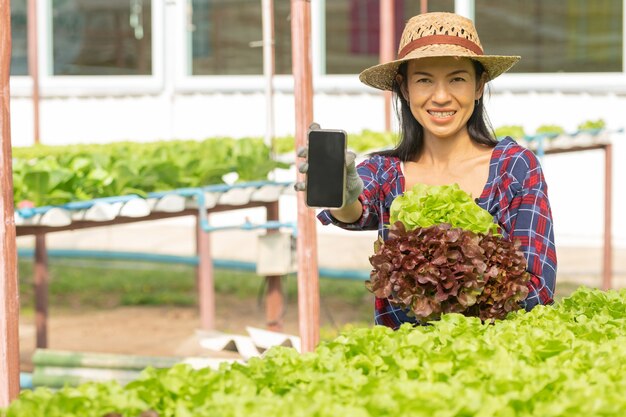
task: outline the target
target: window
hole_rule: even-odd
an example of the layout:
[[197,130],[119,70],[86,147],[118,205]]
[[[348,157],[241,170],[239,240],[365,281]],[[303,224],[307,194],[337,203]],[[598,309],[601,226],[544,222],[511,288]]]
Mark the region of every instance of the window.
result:
[[152,47],[151,0],[104,1],[100,0],[52,0],[52,21],[53,75],[150,75],[152,71]]
[[[263,74],[262,27],[262,7],[261,0],[191,0],[192,11],[191,42],[192,60],[191,75],[234,75]],[[274,0],[275,74],[291,74],[291,41],[290,0]]]
[[[380,0],[326,0],[325,6],[326,10],[325,20],[326,24],[326,73],[331,74],[355,74],[368,67],[379,63],[379,36]],[[396,45],[398,44],[405,22],[413,16],[419,14],[421,5],[421,0],[395,0],[395,13]],[[429,0],[428,5],[428,11],[454,11],[454,0]]]
[[476,24],[485,52],[489,54],[520,55],[522,59],[511,72],[535,73],[558,72],[622,72],[623,12],[623,0],[536,0],[524,2],[513,0],[476,0],[475,6]]
[[27,42],[27,0],[11,0],[11,28],[12,52],[10,72],[11,75],[28,75],[29,72],[28,67]]

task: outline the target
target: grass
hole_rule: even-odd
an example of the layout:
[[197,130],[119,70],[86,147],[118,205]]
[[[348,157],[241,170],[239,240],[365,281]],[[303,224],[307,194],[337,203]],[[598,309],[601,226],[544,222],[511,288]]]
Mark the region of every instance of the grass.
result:
[[[197,302],[195,268],[192,266],[146,262],[108,261],[85,259],[74,259],[52,258],[49,263],[49,302],[51,306],[68,307],[91,306],[97,308],[109,308],[117,306],[161,305],[182,306],[195,306]],[[233,295],[243,299],[258,298],[264,294],[265,280],[252,272],[216,269],[214,276],[216,293]],[[320,296],[340,299],[349,304],[359,306],[369,294],[361,281],[336,280],[321,278],[320,283]],[[19,259],[20,292],[22,301],[22,309],[33,310],[33,263],[27,259]],[[294,275],[283,277],[283,290],[287,299],[295,299],[297,295],[297,283]]]
[[[120,306],[196,306],[197,300],[195,270],[193,266],[161,263],[59,258],[51,258],[50,262],[49,301],[51,307],[72,308],[80,307],[109,308]],[[265,288],[263,279],[252,272],[216,269],[214,276],[216,293],[233,295],[243,299],[255,299],[261,301]],[[330,279],[321,277],[320,282],[320,296],[326,300],[334,299],[358,308],[371,308],[371,295],[360,281]],[[21,310],[27,313],[33,311],[33,262],[29,259],[20,259],[18,264],[20,280]],[[297,296],[297,283],[294,274],[283,278],[283,290],[287,300],[295,300]],[[570,294],[577,288],[577,284],[564,282],[558,284],[555,298],[557,301]]]

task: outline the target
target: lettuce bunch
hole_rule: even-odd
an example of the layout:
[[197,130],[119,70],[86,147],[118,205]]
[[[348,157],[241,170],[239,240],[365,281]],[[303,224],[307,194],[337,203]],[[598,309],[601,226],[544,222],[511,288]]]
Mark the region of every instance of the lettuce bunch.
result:
[[392,202],[390,209],[390,223],[402,222],[407,230],[412,230],[418,228],[423,228],[444,223],[448,223],[452,226],[479,233],[498,233],[498,227],[490,213],[478,206],[469,194],[459,188],[458,184],[439,186],[430,186],[423,184],[418,184],[398,197]]
[[474,203],[469,195],[456,186],[431,187],[420,185],[414,188],[412,193],[397,198],[392,205],[392,223],[387,241],[380,239],[375,243],[375,254],[369,259],[373,269],[365,286],[379,298],[388,298],[391,303],[407,308],[420,322],[438,319],[443,313],[459,313],[469,316],[475,316],[485,321],[505,318],[509,312],[519,309],[520,303],[528,294],[528,284],[530,276],[526,270],[526,260],[519,248],[519,242],[512,242],[496,234],[497,228],[492,216]]

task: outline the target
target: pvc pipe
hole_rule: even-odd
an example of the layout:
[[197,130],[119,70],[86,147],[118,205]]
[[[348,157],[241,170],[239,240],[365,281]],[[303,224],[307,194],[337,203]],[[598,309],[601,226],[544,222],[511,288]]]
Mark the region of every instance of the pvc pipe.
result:
[[[239,183],[230,185],[226,184],[219,184],[202,187],[188,188],[183,188],[158,192],[152,192],[147,194],[147,198],[160,198],[167,195],[173,194],[188,197],[193,197],[198,196],[206,192],[225,192],[232,189],[253,187],[258,188],[266,185],[289,186],[293,183],[291,182],[253,181],[251,182]],[[133,195],[114,196],[98,198],[84,201],[76,201],[56,206],[44,206],[18,209],[17,212],[22,218],[29,218],[39,214],[43,214],[53,208],[58,207],[70,210],[83,210],[88,209],[97,203],[105,203],[112,204],[122,202],[127,202],[134,199],[143,198],[138,195],[132,194]]]
[[[48,249],[48,256],[52,258],[83,258],[117,260],[127,260],[166,263],[194,265],[198,265],[198,256],[181,256],[150,253],[113,251],[84,250],[62,249]],[[370,275],[370,271],[362,270],[338,269],[321,267],[319,270],[320,276],[329,279],[340,279],[361,281],[369,279]],[[213,259],[213,265],[215,268],[226,269],[231,269],[256,272],[256,263],[236,260],[218,259]],[[18,248],[18,255],[21,257],[31,257],[35,254],[33,248]]]
[[32,373],[27,373],[23,372],[21,373],[20,374],[20,385],[21,389],[33,389]]

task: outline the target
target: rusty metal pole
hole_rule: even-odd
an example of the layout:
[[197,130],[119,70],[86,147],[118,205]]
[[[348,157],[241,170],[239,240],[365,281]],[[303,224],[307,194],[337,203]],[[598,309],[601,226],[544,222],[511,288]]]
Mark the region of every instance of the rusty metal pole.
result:
[[[298,227],[297,254],[298,306],[300,334],[303,352],[309,352],[313,350],[319,341],[319,285],[316,230],[314,211],[305,205],[304,193],[297,193]],[[296,117],[295,136],[296,148],[307,145],[307,131],[313,120],[313,97],[311,51],[311,18],[310,13],[311,9],[310,0],[291,0],[292,65],[294,82],[295,113]],[[304,181],[303,174],[298,174],[298,181]]]
[[29,74],[32,81],[32,95],[34,139],[35,144],[40,144],[40,105],[39,84],[38,49],[37,11],[37,0],[28,0],[27,9],[27,29],[28,63]]
[[17,397],[20,389],[19,374],[20,370],[19,355],[19,336],[18,332],[19,316],[19,290],[17,276],[16,232],[14,217],[13,186],[12,175],[10,121],[10,89],[9,85],[11,52],[10,0],[0,0],[0,158],[0,192],[2,196],[0,200],[0,242],[2,246],[0,257],[0,407],[7,407],[11,401]]
[[34,283],[35,305],[36,348],[48,348],[48,343],[48,289],[49,276],[48,265],[48,260],[46,244],[46,234],[37,234],[35,237],[35,260]]
[[[388,62],[394,60],[395,52],[395,0],[380,0],[380,25],[379,39],[380,45],[379,52],[380,50],[379,58],[381,63]],[[384,91],[384,103],[385,129],[388,133],[391,130],[392,96],[391,91]]]
[[604,206],[605,210],[604,217],[604,230],[603,265],[603,282],[602,286],[605,291],[612,287],[612,144],[605,144],[605,199]]
[[[265,276],[267,286],[266,299],[266,326],[268,330],[282,332],[283,330],[283,314],[285,310],[281,279],[280,275],[276,276]],[[267,204],[266,209],[267,214],[266,217],[268,221],[279,221],[279,203],[277,201]],[[279,230],[270,230],[266,233],[279,233]]]
[[210,233],[203,231],[200,215],[196,215],[196,248],[198,259],[198,264],[196,272],[197,276],[197,284],[201,329],[206,330],[215,330],[216,311],[215,302],[214,277],[214,272],[211,251]]

